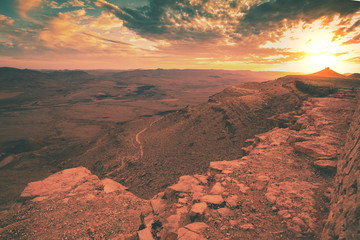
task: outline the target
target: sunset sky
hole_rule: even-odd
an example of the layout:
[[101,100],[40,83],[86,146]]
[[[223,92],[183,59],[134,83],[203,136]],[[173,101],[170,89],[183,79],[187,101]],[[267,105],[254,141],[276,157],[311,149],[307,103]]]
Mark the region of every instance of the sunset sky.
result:
[[0,15],[0,66],[40,69],[111,69],[170,68],[274,70],[291,71],[310,73],[329,67],[341,73],[360,72],[360,1],[344,0],[67,0],[1,0]]

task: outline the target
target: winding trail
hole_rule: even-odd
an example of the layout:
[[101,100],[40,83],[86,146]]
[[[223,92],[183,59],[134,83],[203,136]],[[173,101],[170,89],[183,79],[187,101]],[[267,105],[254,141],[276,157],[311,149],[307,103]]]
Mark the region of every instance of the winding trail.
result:
[[163,118],[164,117],[162,117],[158,119],[153,121],[153,122],[150,123],[148,127],[146,127],[136,134],[135,139],[136,141],[139,145],[140,153],[140,157],[143,157],[144,152],[143,149],[143,145],[140,140],[139,138],[141,134],[145,132],[148,128],[153,126],[153,124],[154,124]]
[[[146,127],[137,133],[135,137],[135,140],[139,146],[140,152],[140,157],[143,157],[144,152],[143,150],[143,146],[139,138],[142,133],[144,132],[154,124],[158,121],[162,119],[163,117],[160,118],[150,123],[148,127]],[[119,157],[119,151],[117,154],[118,161],[120,161],[120,167],[117,168],[110,172],[105,175],[108,176],[119,170],[124,168],[125,164],[124,157]],[[139,157],[136,158],[139,159]],[[133,140],[132,143],[133,145]]]

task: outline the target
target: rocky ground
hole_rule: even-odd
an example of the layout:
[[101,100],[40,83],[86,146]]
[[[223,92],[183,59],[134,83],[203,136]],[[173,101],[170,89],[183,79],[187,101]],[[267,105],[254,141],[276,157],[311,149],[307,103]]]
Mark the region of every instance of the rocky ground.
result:
[[0,239],[124,239],[133,237],[141,222],[139,215],[152,211],[148,202],[149,201],[140,199],[127,191],[125,187],[110,179],[105,179],[101,180],[84,167],[79,167],[61,171],[41,181],[30,183],[24,190],[21,195],[25,202],[16,204],[10,209],[1,212],[0,228]]
[[[159,224],[147,225],[154,235],[164,239],[222,239],[318,239],[327,216],[333,187],[333,177],[336,170],[336,162],[344,143],[347,126],[351,118],[355,101],[349,99],[327,98],[312,98],[305,102],[302,108],[302,114],[292,116],[298,120],[287,128],[277,128],[248,140],[250,146],[244,149],[249,154],[241,159],[232,161],[212,162],[208,174],[204,175],[182,176],[177,184],[171,186],[151,200],[154,215],[153,220]],[[191,230],[196,225],[199,229]]]
[[344,146],[347,131],[356,103],[351,92],[340,93],[326,97],[312,97],[302,103],[302,107],[296,111],[275,115],[268,119],[279,126],[246,141],[247,146],[243,148],[245,156],[237,160],[211,162],[208,173],[182,176],[176,184],[170,186],[149,200],[140,199],[127,191],[125,187],[110,179],[100,179],[82,167],[65,170],[50,176],[42,181],[30,183],[22,193],[22,200],[9,209],[1,212],[0,225],[0,239],[138,239],[142,240],[161,239],[179,239],[183,240],[200,239],[319,239],[324,223],[328,216],[338,158]]

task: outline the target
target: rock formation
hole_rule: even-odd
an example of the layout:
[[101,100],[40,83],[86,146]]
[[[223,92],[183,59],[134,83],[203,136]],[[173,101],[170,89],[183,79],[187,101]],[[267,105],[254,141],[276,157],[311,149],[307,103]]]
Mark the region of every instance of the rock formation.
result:
[[[252,85],[242,88],[227,89],[240,101],[251,98],[247,103],[254,108],[265,112],[264,117],[268,123],[263,132],[255,134],[252,138],[243,141],[244,156],[231,161],[212,161],[206,173],[181,176],[176,183],[167,187],[149,200],[144,200],[130,193],[126,187],[108,178],[101,180],[85,168],[81,167],[60,171],[41,181],[29,183],[22,193],[22,201],[14,205],[12,209],[1,212],[0,225],[0,239],[57,239],[61,238],[90,239],[138,239],[142,240],[163,239],[178,239],[183,240],[200,239],[359,239],[359,213],[360,205],[358,189],[359,181],[360,128],[359,124],[360,114],[359,102],[360,96],[355,89],[346,89],[338,88],[335,92],[326,90],[327,86],[315,86],[308,92],[309,88],[297,89],[295,82],[300,79],[291,77],[263,84],[256,94],[250,94]],[[281,100],[285,102],[284,96],[288,97],[293,106],[300,106],[295,110],[279,104],[282,109],[276,109],[276,106],[264,106]],[[223,93],[211,98],[215,103],[221,99],[221,108],[226,110],[230,101],[225,104]],[[228,116],[227,120],[236,128],[241,122],[232,121],[233,116]],[[236,96],[235,92],[243,92],[242,97]],[[282,90],[289,94],[282,95],[278,90]]]
[[322,239],[360,239],[360,194],[359,190],[360,184],[360,109],[359,104],[354,114],[352,122],[346,140],[345,148],[338,162],[338,169],[335,184],[335,188],[331,202],[330,213],[322,235]]

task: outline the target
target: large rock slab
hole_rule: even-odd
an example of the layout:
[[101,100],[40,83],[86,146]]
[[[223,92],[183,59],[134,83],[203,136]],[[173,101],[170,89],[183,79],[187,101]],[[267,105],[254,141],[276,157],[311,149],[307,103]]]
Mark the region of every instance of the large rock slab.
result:
[[319,140],[317,141],[311,141],[297,142],[293,145],[295,150],[311,157],[315,159],[334,158],[336,158],[337,155],[339,150],[338,146],[332,145],[325,143],[324,143]]
[[360,220],[359,216],[360,204],[360,127],[360,109],[359,105],[360,99],[360,95],[358,95],[358,107],[354,113],[352,123],[348,132],[344,152],[338,161],[337,173],[335,183],[335,190],[332,198],[329,216],[324,228],[321,238],[325,240],[332,239],[360,239]]
[[[2,228],[0,228],[0,239],[135,239],[137,231],[142,222],[140,216],[148,216],[151,211],[149,201],[141,199],[126,190],[126,187],[110,179],[101,180],[87,169],[83,167],[67,169],[52,175],[40,181],[29,183],[21,194],[24,198],[21,206],[2,212],[1,216]],[[139,236],[146,236],[145,232],[141,232]]]
[[318,160],[313,162],[314,167],[315,167],[321,170],[332,172],[336,172],[337,166],[337,161],[325,160]]
[[203,192],[204,190],[204,186],[200,185],[201,183],[199,180],[191,176],[185,175],[186,176],[181,176],[179,180],[176,184],[173,185],[168,187],[165,191],[165,197],[167,198],[171,198],[175,196],[177,194],[182,192],[186,193]]
[[91,173],[89,170],[83,167],[76,167],[78,168],[67,169],[52,175],[43,180],[29,183],[26,187],[21,194],[21,197],[33,197],[37,196],[45,198],[48,197],[55,197],[59,194],[63,194],[71,192],[75,192],[88,191],[94,190],[96,187],[100,187],[101,185],[99,178]]

